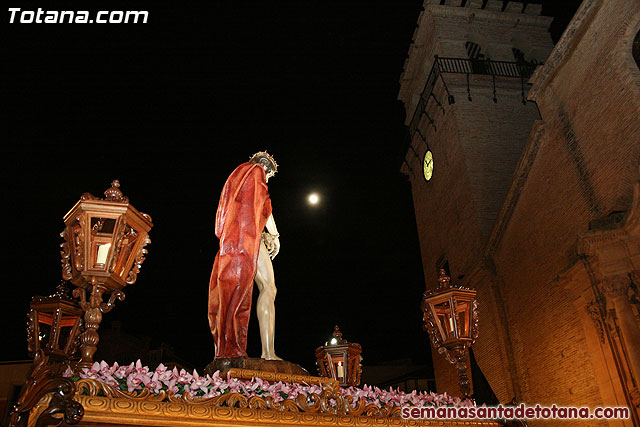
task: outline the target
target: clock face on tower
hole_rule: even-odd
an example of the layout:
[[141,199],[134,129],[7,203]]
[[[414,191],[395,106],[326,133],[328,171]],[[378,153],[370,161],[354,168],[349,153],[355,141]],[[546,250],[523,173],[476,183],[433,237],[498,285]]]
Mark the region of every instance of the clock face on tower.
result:
[[433,161],[433,155],[432,151],[428,149],[425,153],[425,154],[423,158],[423,175],[425,179],[427,182],[431,180],[433,173],[434,164]]

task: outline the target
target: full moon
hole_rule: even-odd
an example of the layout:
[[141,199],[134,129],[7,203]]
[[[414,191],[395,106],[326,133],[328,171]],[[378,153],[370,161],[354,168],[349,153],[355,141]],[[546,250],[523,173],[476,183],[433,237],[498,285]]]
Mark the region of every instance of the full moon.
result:
[[315,205],[319,202],[319,198],[318,194],[314,193],[313,193],[308,196],[308,201],[311,205]]

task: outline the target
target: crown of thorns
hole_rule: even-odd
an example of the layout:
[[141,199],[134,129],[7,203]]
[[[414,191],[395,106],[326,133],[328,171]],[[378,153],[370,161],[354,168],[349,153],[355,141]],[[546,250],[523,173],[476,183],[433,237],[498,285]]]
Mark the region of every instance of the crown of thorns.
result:
[[250,162],[256,163],[260,163],[261,159],[265,159],[268,160],[271,165],[270,177],[271,176],[272,176],[276,173],[278,169],[278,165],[274,158],[267,152],[266,151],[262,151],[254,154],[250,157]]

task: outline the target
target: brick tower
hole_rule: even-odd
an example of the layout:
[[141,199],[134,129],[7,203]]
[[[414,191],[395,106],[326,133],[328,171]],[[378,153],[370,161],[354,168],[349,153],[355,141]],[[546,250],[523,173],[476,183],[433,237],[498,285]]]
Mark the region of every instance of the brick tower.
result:
[[[637,0],[584,0],[554,48],[546,31],[550,19],[538,16],[539,6],[507,1],[426,1],[401,81],[400,99],[405,103],[410,136],[402,169],[411,181],[425,277],[428,288],[436,285],[436,268],[448,268],[452,281],[476,288],[480,311],[480,335],[472,349],[476,362],[500,402],[515,400],[529,404],[629,408],[627,419],[572,421],[570,425],[601,426],[640,426],[640,119],[640,10]],[[456,369],[437,354],[433,356],[438,390],[458,394]],[[423,175],[424,155],[430,149],[434,168],[427,157],[426,179]],[[530,425],[550,425],[532,419]]]
[[[405,105],[410,137],[401,170],[411,181],[426,286],[436,285],[438,268],[448,269],[454,282],[467,278],[484,259],[483,253],[512,180],[513,174],[535,122],[541,118],[535,103],[526,100],[529,78],[538,63],[544,62],[553,46],[548,30],[552,18],[540,16],[541,5],[493,0],[441,1],[426,0],[415,31],[401,78],[399,98]],[[503,403],[518,395],[517,386],[513,382],[508,350],[508,335],[500,319],[502,309],[497,302],[501,299],[489,289],[478,289],[482,316],[480,340],[497,337],[503,346],[490,355],[476,353],[480,368],[502,373],[501,378],[490,381],[494,392]],[[459,394],[456,370],[434,351],[434,363],[438,391]],[[424,159],[427,149],[433,154],[433,175],[427,180],[423,174]],[[498,318],[490,319],[488,311]]]

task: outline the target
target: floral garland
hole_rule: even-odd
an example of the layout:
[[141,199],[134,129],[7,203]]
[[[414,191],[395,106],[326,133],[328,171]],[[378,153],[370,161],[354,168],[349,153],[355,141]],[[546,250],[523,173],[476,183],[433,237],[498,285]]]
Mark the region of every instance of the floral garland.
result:
[[[176,396],[183,396],[207,398],[215,397],[228,393],[238,393],[248,398],[255,396],[270,397],[277,402],[289,399],[296,399],[298,395],[308,396],[322,393],[322,386],[282,382],[270,383],[259,378],[248,380],[237,379],[227,374],[226,378],[221,377],[218,370],[212,375],[200,376],[195,369],[192,374],[184,370],[170,369],[161,364],[153,372],[139,361],[126,366],[119,366],[117,362],[111,367],[104,361],[94,363],[91,368],[83,368],[77,375],[68,367],[63,375],[73,380],[90,379],[99,381],[117,389],[130,392],[138,392],[146,388],[152,393],[157,394],[164,390],[172,393]],[[438,394],[431,392],[415,392],[407,393],[392,389],[386,390],[365,385],[361,388],[355,387],[341,387],[342,396],[352,396],[351,406],[355,407],[360,399],[364,399],[367,405],[373,404],[379,408],[386,406],[394,407],[408,405],[420,407],[427,406],[439,407],[448,406],[456,407],[474,406],[473,401],[451,396],[446,393]]]

